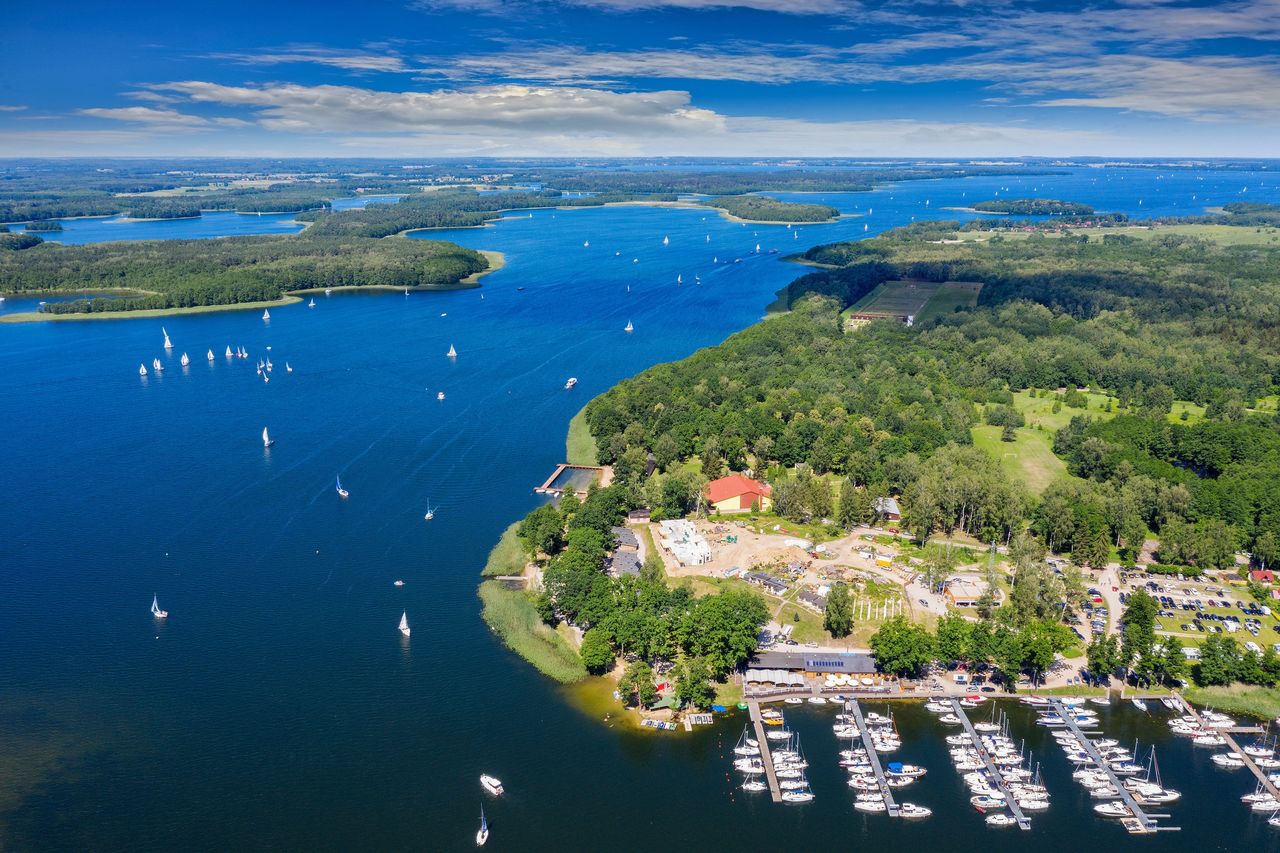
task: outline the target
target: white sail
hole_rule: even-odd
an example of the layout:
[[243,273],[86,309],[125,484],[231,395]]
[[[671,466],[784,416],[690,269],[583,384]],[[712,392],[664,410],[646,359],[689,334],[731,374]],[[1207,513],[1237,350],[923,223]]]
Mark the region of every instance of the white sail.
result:
[[665,236],[664,235],[663,241],[663,245],[669,245],[669,237]]
[[158,358],[153,359],[153,371],[159,372],[163,370],[163,366]]
[[309,308],[314,308],[316,304],[314,298],[311,298],[311,299],[308,305]]
[[188,355],[185,351],[180,358],[180,364],[183,366],[189,366],[190,360]]
[[292,369],[288,362],[286,362],[286,372],[288,373],[292,373]]
[[682,280],[682,275],[678,274],[677,279],[677,284],[682,284],[683,278]]
[[402,617],[399,624],[399,630],[405,637],[409,637],[411,633],[411,629],[407,620],[407,612],[402,612]]
[[590,245],[589,240],[584,240],[583,246],[585,247],[589,247]]
[[634,328],[633,323],[629,320],[624,329],[625,332],[633,332]]
[[168,615],[167,611],[160,608],[158,604],[158,597],[153,595],[153,601],[150,610],[154,617],[159,618],[166,618]]
[[164,343],[163,345],[165,349],[172,349],[173,345],[168,335],[166,330],[162,326],[162,331],[164,338]]
[[270,439],[267,426],[263,428],[262,437],[264,447],[270,447],[273,443],[272,439]]
[[139,376],[147,376],[148,374],[145,364],[140,364],[139,371]]
[[447,353],[447,357],[452,358],[457,358],[457,352],[454,346],[451,344],[449,349]]
[[759,243],[757,243],[755,247],[755,251],[757,254],[761,252],[761,247]]
[[207,352],[207,361],[213,361],[215,357],[211,348]]
[[265,321],[270,320],[270,317],[269,310],[264,309],[264,314],[263,312],[262,319]]

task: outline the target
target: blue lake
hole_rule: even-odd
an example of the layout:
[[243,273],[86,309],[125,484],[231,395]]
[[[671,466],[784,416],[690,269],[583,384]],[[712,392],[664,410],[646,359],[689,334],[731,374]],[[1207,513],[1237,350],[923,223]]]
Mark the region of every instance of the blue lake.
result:
[[[130,320],[0,325],[6,488],[0,491],[0,847],[16,850],[469,850],[479,815],[479,772],[500,775],[510,793],[487,806],[495,850],[638,850],[666,843],[713,850],[749,839],[750,848],[951,844],[957,834],[994,851],[1132,845],[1159,851],[1280,850],[1279,834],[1237,801],[1253,782],[1212,768],[1206,754],[1126,705],[1103,718],[1110,736],[1159,743],[1166,782],[1185,794],[1169,811],[1184,831],[1131,841],[1117,826],[1094,817],[1064,758],[1017,708],[1013,731],[1041,756],[1055,803],[1029,833],[984,829],[947,757],[941,730],[920,709],[902,709],[903,757],[930,767],[910,799],[935,809],[934,819],[913,825],[853,812],[826,713],[806,708],[792,715],[808,752],[817,801],[806,808],[776,806],[736,790],[729,751],[742,728],[740,716],[691,735],[623,733],[588,715],[494,640],[478,617],[477,574],[501,529],[540,502],[531,491],[562,458],[567,421],[593,395],[654,363],[682,357],[756,321],[776,290],[805,271],[770,254],[882,230],[916,218],[970,215],[937,210],[1033,186],[1046,195],[1134,213],[1186,213],[1239,198],[1280,201],[1274,177],[1234,173],[1077,170],[1068,176],[919,182],[823,199],[861,217],[797,229],[734,224],[711,212],[622,207],[513,214],[488,227],[420,234],[506,253],[507,265],[474,290],[432,294],[342,293],[271,311]],[[188,223],[98,223],[121,239],[149,238]],[[159,628],[147,610],[154,593],[172,616]],[[159,356],[168,369],[140,380],[136,366]],[[266,385],[252,366],[268,354],[276,369]],[[410,642],[395,631],[402,610],[414,627]],[[225,360],[225,346],[248,348],[250,360]],[[352,495],[342,502],[332,488],[338,473]],[[269,218],[222,215],[262,226]],[[163,324],[176,349],[161,350]],[[264,425],[277,443],[262,449]]]

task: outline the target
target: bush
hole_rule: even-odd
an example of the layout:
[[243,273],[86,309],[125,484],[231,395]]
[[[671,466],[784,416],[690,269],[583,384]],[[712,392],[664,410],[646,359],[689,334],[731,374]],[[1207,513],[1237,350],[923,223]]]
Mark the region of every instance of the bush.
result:
[[1194,566],[1167,564],[1153,563],[1142,568],[1150,574],[1171,575],[1181,575],[1185,577],[1199,577],[1203,574],[1203,570]]

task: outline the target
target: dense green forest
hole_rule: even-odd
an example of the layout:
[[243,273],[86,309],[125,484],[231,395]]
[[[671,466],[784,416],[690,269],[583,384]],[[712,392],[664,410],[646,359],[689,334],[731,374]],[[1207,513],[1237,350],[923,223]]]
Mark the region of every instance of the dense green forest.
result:
[[0,233],[0,251],[15,251],[27,249],[40,245],[43,241],[38,235],[31,233],[11,233],[7,232]]
[[127,242],[64,246],[50,243],[24,251],[0,253],[0,291],[12,293],[58,290],[97,290],[127,288],[147,295],[53,303],[44,308],[56,314],[232,304],[277,299],[286,291],[322,287],[366,286],[425,287],[450,285],[489,266],[483,254],[439,241],[279,237],[244,237],[209,240]]
[[393,205],[371,205],[366,208],[346,211],[303,215],[298,218],[315,220],[309,234],[372,237],[387,237],[403,231],[417,229],[477,226],[498,217],[500,211],[560,206],[569,207],[591,207],[613,202],[640,200],[674,201],[674,196],[649,197],[623,193],[611,193],[586,196],[565,196],[556,191],[530,193],[516,192],[481,194],[465,189],[449,189],[420,194],[406,198]]
[[1076,216],[1086,216],[1094,213],[1093,207],[1087,204],[1040,198],[991,200],[974,203],[971,208],[978,211],[1021,215]]
[[812,223],[831,221],[840,214],[836,208],[820,204],[806,204],[782,201],[768,196],[751,195],[721,196],[700,203],[704,205],[723,210],[732,215],[745,220],[768,222]]
[[[844,266],[803,276],[783,291],[790,310],[677,363],[659,365],[621,383],[589,404],[585,417],[605,462],[621,462],[624,479],[649,452],[670,464],[697,456],[708,478],[728,469],[769,472],[786,493],[793,466],[847,480],[865,510],[865,494],[901,494],[912,532],[964,530],[985,539],[1010,538],[1028,518],[1043,541],[1091,566],[1105,562],[1114,543],[1133,551],[1148,529],[1163,533],[1163,563],[1221,565],[1237,545],[1263,551],[1280,532],[1280,426],[1274,417],[1247,413],[1248,406],[1280,385],[1280,249],[1224,246],[1185,237],[1091,243],[1049,238],[957,244],[930,242],[954,233],[956,223],[921,223],[874,239],[811,249],[810,258]],[[987,455],[969,447],[974,423],[1004,423],[1013,390],[1080,387],[1104,388],[1128,414],[1105,423],[1079,420],[1060,434],[1055,447],[1078,477],[1033,500]],[[984,281],[979,305],[913,328],[885,322],[845,333],[839,313],[884,280],[903,279]],[[789,515],[817,518],[841,514],[828,489],[796,489]],[[1175,398],[1206,405],[1205,423],[1182,427],[1165,419]]]
[[36,222],[30,222],[25,225],[25,231],[34,233],[61,232],[63,228],[60,222],[54,221],[38,221]]

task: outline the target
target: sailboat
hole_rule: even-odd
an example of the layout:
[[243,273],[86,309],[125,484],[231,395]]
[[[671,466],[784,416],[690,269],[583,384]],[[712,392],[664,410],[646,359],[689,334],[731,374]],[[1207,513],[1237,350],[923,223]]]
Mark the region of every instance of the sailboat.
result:
[[662,241],[664,246],[669,245],[669,238],[668,236],[664,236],[663,241]]
[[436,510],[436,509],[431,507],[428,499],[427,506],[427,510],[423,518],[427,521],[433,520]]
[[158,604],[158,596],[153,596],[153,602],[150,609],[154,617],[160,619],[168,618],[168,612],[160,608]]
[[162,331],[164,338],[164,343],[163,345],[165,349],[172,349],[173,345],[168,335],[166,330],[162,326]]
[[340,476],[336,477],[336,489],[337,493],[341,498],[345,498],[349,497],[349,492],[341,485]]
[[625,332],[630,333],[634,331],[633,323],[629,320],[624,329]]
[[682,275],[678,274],[677,279],[677,285],[682,284]]
[[163,366],[158,358],[154,358],[152,368],[157,373],[161,372],[164,370]]
[[481,810],[481,823],[476,835],[476,846],[483,846],[487,841],[489,837],[489,831],[482,805]]
[[711,240],[709,233],[706,237],[705,241],[708,242],[712,241]]
[[457,358],[457,352],[453,344],[451,344],[449,349],[447,353],[447,358]]
[[759,243],[757,243],[755,247],[755,253],[758,254],[761,252],[761,247]]
[[437,401],[441,401],[445,400],[445,394],[442,390],[437,393]]
[[215,357],[211,348],[207,352],[207,360],[211,362],[214,361]]
[[234,355],[230,346],[228,344],[224,354],[226,358],[232,358]]
[[189,365],[190,361],[188,355],[185,351],[180,358],[180,364],[185,367]]
[[407,620],[407,612],[402,612],[402,616],[398,627],[403,636],[408,637],[411,635],[411,630]]
[[262,434],[262,437],[264,448],[269,448],[274,444],[274,440],[270,438],[267,427],[264,427]]
[[583,247],[585,248],[590,246],[589,240],[584,240]]
[[713,264],[719,263],[718,262],[718,256],[713,256]]
[[292,369],[288,362],[286,360],[286,372],[288,373],[292,373]]
[[264,312],[261,318],[265,321],[269,321],[270,317],[269,310],[264,309]]
[[308,306],[309,308],[313,308],[317,305],[316,304],[313,296],[309,301]]
[[145,364],[140,364],[139,371],[139,375],[144,377],[148,375],[148,373]]

